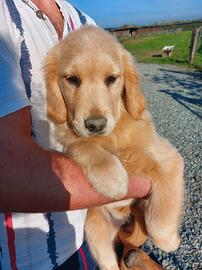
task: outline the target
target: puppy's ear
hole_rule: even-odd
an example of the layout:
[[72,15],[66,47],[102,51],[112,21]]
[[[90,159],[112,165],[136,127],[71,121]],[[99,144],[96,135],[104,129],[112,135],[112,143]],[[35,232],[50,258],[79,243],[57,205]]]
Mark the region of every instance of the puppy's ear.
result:
[[66,105],[64,101],[63,97],[58,84],[57,63],[57,51],[56,49],[52,49],[45,62],[45,76],[47,95],[47,105],[48,117],[54,122],[58,124],[61,124],[67,121],[67,112]]
[[126,109],[133,118],[138,120],[141,116],[141,114],[146,108],[147,107],[146,100],[142,92],[140,85],[140,81],[139,76],[136,70],[134,65],[133,58],[128,52],[124,51],[123,57],[124,73],[124,89],[123,98]]

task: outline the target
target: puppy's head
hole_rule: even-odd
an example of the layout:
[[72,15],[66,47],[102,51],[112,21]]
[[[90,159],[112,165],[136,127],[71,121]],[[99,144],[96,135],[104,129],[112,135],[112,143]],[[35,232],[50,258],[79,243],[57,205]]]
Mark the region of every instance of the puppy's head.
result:
[[111,133],[117,122],[124,106],[134,119],[138,119],[145,108],[145,100],[140,89],[139,82],[139,78],[135,69],[132,58],[111,35],[100,29],[92,26],[88,26],[72,32],[52,50],[46,60],[45,69],[45,75],[47,91],[48,107],[48,115],[50,119],[56,123],[63,123],[67,122],[79,136],[87,137],[93,135],[107,135]]

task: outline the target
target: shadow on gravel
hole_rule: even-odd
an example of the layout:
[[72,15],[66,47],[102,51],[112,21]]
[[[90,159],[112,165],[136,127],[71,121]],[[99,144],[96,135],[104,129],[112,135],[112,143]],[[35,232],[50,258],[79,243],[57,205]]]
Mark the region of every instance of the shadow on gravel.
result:
[[153,77],[152,80],[157,83],[164,83],[167,89],[161,89],[160,92],[170,95],[173,98],[179,103],[194,114],[201,119],[202,119],[202,73],[200,72],[188,71],[177,71],[165,69],[158,69],[162,72],[160,75],[156,76]]

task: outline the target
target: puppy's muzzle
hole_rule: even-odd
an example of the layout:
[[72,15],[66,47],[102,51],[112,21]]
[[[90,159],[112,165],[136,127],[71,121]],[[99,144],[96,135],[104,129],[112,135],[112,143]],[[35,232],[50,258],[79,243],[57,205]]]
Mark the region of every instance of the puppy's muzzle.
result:
[[107,124],[107,119],[104,117],[99,117],[93,118],[95,117],[91,117],[87,118],[85,121],[84,120],[85,126],[88,130],[89,132],[94,133],[102,133],[104,130]]

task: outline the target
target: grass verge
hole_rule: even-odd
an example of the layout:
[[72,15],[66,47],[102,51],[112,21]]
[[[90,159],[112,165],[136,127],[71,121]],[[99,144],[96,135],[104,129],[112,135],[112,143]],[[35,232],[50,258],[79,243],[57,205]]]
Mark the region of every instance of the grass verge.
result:
[[[123,40],[121,42],[125,48],[133,54],[138,62],[148,63],[165,64],[171,64],[185,66],[190,68],[194,68],[198,69],[202,71],[202,36],[201,34],[199,45],[196,52],[193,65],[190,65],[188,60],[189,58],[189,49],[191,38],[191,31],[182,31],[184,32],[170,33],[157,34],[150,36],[144,37],[140,37]],[[167,45],[169,46],[171,45],[175,45],[175,48],[171,57],[162,57],[162,48]]]

